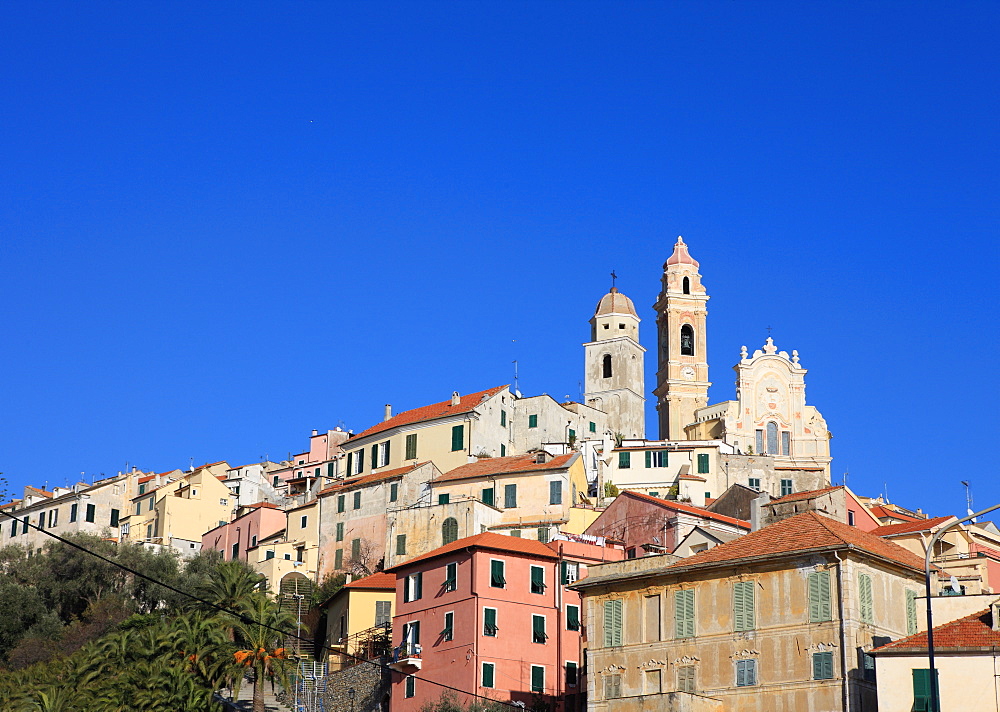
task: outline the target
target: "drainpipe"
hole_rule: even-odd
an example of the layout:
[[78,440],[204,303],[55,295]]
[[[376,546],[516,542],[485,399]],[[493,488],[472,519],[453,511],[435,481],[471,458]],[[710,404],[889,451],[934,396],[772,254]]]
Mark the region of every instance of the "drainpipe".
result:
[[842,709],[846,712],[850,709],[849,704],[850,697],[849,686],[844,611],[843,563],[838,553],[834,550],[833,555],[837,561],[837,591],[839,626],[839,638],[841,653],[842,691]]

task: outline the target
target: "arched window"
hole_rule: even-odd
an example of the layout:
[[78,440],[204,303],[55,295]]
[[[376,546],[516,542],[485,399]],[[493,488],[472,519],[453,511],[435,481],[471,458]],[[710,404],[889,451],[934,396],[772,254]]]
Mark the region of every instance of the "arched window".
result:
[[778,443],[778,425],[772,421],[767,423],[766,427],[767,445],[767,455],[775,455],[779,454]]
[[680,335],[680,343],[681,355],[691,356],[695,356],[694,339],[694,331],[692,326],[688,324],[684,324],[681,328]]
[[682,284],[683,294],[690,294],[690,279],[684,276]]
[[612,378],[612,359],[610,354],[605,354],[602,359],[602,378]]
[[450,517],[445,519],[442,525],[442,535],[443,545],[451,543],[457,540],[458,536],[458,524],[455,518]]

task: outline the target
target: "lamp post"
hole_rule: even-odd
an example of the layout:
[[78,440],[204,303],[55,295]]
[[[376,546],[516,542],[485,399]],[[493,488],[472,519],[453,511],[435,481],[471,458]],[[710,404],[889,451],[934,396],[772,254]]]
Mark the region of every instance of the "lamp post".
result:
[[347,690],[347,694],[351,704],[351,712],[354,712],[355,708],[355,700],[356,692],[355,688],[351,687]]
[[938,704],[938,696],[939,692],[935,670],[935,660],[934,655],[930,567],[935,544],[947,530],[998,509],[1000,509],[1000,503],[946,525],[937,531],[932,537],[928,545],[925,555],[925,585],[926,607],[927,637],[929,672],[930,705],[929,712],[940,712]]

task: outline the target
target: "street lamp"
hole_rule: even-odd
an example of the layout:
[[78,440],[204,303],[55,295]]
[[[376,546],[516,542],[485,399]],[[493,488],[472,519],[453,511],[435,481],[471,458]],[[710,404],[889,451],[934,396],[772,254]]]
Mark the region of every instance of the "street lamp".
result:
[[971,520],[1000,508],[1000,503],[951,523],[941,528],[933,535],[928,545],[925,555],[925,584],[926,606],[927,636],[929,670],[930,702],[929,712],[940,712],[938,704],[938,686],[935,671],[935,662],[934,655],[930,568],[931,560],[935,545],[945,532],[953,527]]
[[351,687],[347,690],[347,694],[351,704],[351,712],[354,712],[355,708],[355,700],[356,692],[355,688]]

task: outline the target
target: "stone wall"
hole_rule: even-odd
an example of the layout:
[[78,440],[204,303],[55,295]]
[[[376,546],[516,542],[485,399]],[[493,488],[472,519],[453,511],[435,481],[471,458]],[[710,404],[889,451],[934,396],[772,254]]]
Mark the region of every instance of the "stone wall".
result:
[[325,709],[349,712],[352,708],[348,690],[353,688],[355,692],[353,708],[354,712],[388,712],[388,700],[390,688],[390,669],[367,662],[363,662],[327,676],[327,688],[324,698]]

